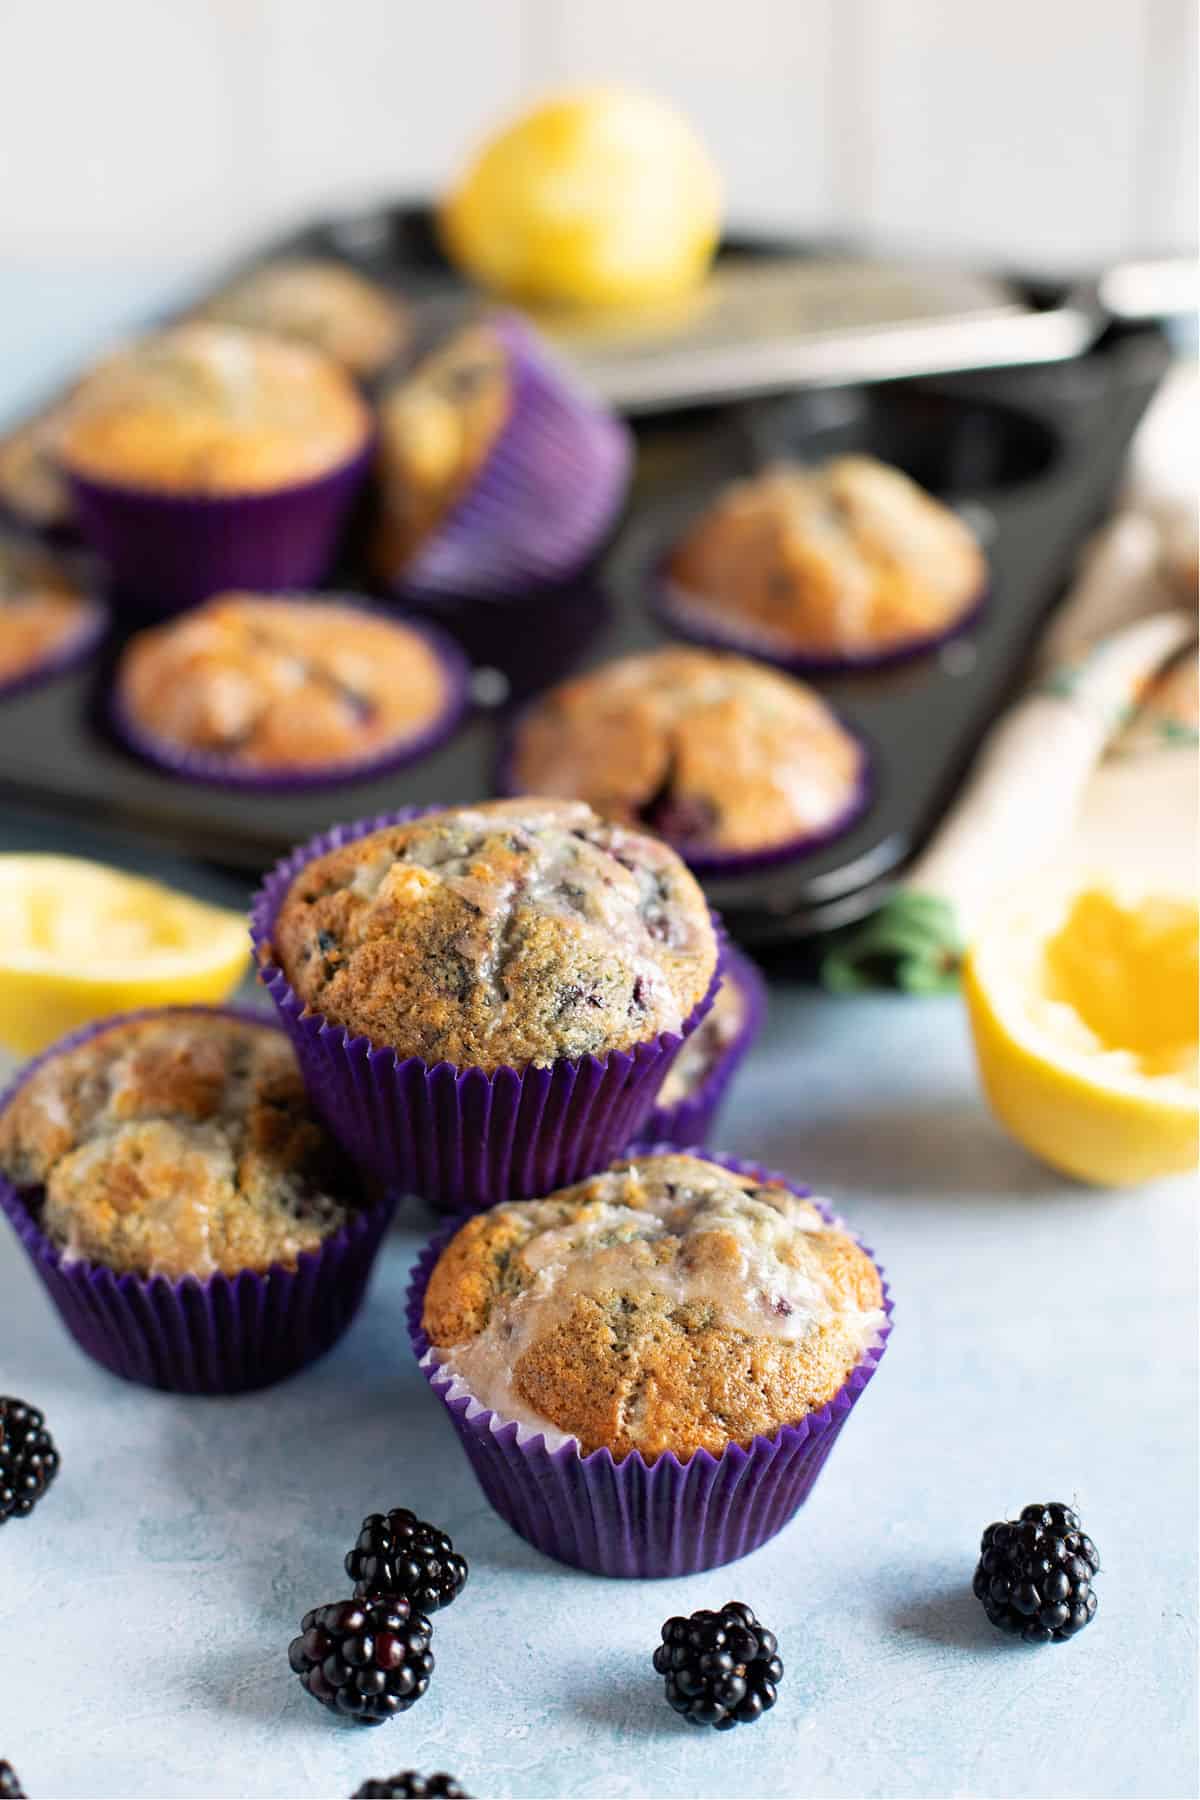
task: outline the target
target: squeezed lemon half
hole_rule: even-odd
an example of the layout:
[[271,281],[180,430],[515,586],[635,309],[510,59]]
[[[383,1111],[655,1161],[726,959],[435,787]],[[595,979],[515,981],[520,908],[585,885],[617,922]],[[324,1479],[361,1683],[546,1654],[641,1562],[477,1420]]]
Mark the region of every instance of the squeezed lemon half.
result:
[[243,915],[202,903],[161,885],[91,861],[63,856],[0,854],[0,1044],[22,1056],[36,1053],[67,1032],[114,1012],[157,1004],[218,1003],[229,997],[245,972],[248,950],[247,926]]
[[1048,891],[1006,904],[988,920],[969,951],[964,968],[964,987],[983,1085],[996,1117],[1027,1147],[1059,1170],[1099,1185],[1124,1186],[1195,1168],[1200,1147],[1200,1084],[1197,1073],[1199,913],[1194,899],[1167,895],[1126,895],[1098,883],[1070,893]]
[[521,300],[567,306],[591,306],[652,301],[678,294],[697,282],[709,265],[720,231],[721,184],[714,165],[690,126],[673,108],[647,94],[614,86],[569,91],[547,99],[488,141],[442,203],[441,232],[451,258],[482,285]]

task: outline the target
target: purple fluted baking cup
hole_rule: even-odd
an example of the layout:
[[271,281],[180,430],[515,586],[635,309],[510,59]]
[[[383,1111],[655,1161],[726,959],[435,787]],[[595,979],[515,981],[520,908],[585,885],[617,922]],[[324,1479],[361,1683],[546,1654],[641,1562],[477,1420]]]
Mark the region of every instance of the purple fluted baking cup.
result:
[[117,592],[133,597],[150,614],[169,614],[225,590],[275,591],[316,587],[334,559],[341,530],[367,470],[372,442],[371,437],[332,470],[306,481],[259,493],[190,495],[103,482],[67,469],[82,534],[109,565]]
[[[647,820],[639,827],[662,837],[697,875],[735,877],[806,858],[845,835],[865,815],[875,796],[874,758],[864,736],[852,727],[825,701],[825,705],[860,751],[857,774],[843,807],[824,826],[753,851],[705,849],[661,831]],[[517,741],[525,712],[534,712],[541,700],[537,697],[510,721],[502,736],[494,764],[493,787],[498,796],[515,797],[526,791],[516,783],[513,768]]]
[[[405,617],[351,595],[323,593],[303,596],[307,601],[332,603],[393,623],[421,637],[435,653],[446,676],[446,699],[437,717],[420,731],[357,760],[286,770],[236,768],[219,755],[188,751],[172,745],[139,726],[124,705],[120,689],[120,662],[114,674],[107,710],[107,721],[116,737],[135,754],[175,778],[206,785],[269,793],[299,793],[372,779],[414,763],[448,740],[461,725],[471,702],[471,668],[465,656],[450,635],[423,621]],[[258,602],[298,603],[299,595],[255,596]]]
[[648,1117],[643,1135],[647,1140],[685,1148],[707,1143],[715,1118],[738,1068],[764,1026],[768,1003],[766,982],[754,962],[730,945],[725,953],[721,980],[735,984],[743,997],[744,1010],[741,1025],[693,1091],[671,1106],[656,1105]]
[[99,647],[107,632],[110,621],[109,608],[100,600],[92,595],[87,602],[87,613],[72,636],[38,661],[8,679],[0,680],[0,701],[10,699],[66,674],[88,662]]
[[295,851],[271,871],[252,903],[250,929],[261,977],[296,1048],[311,1101],[348,1153],[392,1190],[415,1194],[446,1211],[478,1211],[496,1202],[548,1192],[605,1166],[642,1129],[659,1087],[684,1040],[708,1012],[721,978],[724,933],[715,913],[719,958],[707,991],[678,1033],[666,1032],[626,1052],[558,1059],[547,1067],[500,1067],[493,1071],[444,1063],[431,1066],[418,1056],[402,1057],[309,1011],[271,956],[271,938],[277,913],[297,873],[314,859],[371,833],[443,809],[435,806],[413,806],[334,828]]
[[632,468],[632,439],[627,427],[584,391],[524,321],[508,313],[489,321],[509,351],[513,391],[510,415],[469,489],[394,578],[395,591],[415,597],[505,598],[541,585],[561,583],[580,571],[610,528],[622,504]]
[[[142,1385],[178,1393],[225,1395],[266,1387],[298,1371],[332,1347],[348,1328],[358,1309],[395,1202],[389,1197],[363,1208],[315,1252],[300,1254],[295,1271],[275,1264],[267,1272],[175,1280],[120,1274],[88,1260],[67,1260],[40,1228],[23,1192],[0,1176],[0,1203],[65,1325],[84,1351],[113,1374]],[[71,1033],[26,1065],[0,1100],[0,1115],[36,1069],[115,1024],[168,1012],[200,1013],[241,1019],[278,1030],[270,1018],[243,1008],[175,1007],[115,1015]]]
[[736,651],[796,675],[869,673],[895,667],[924,657],[966,634],[976,625],[988,602],[991,584],[986,583],[950,624],[930,633],[910,636],[888,647],[858,655],[804,652],[773,644],[768,633],[760,635],[732,621],[724,626],[705,606],[664,576],[661,560],[654,562],[648,578],[649,606],[655,618],[673,635],[706,647]]
[[[717,1456],[700,1449],[683,1463],[670,1451],[648,1464],[636,1450],[618,1463],[606,1448],[582,1456],[573,1442],[550,1450],[541,1434],[521,1436],[521,1428],[464,1395],[447,1400],[448,1378],[425,1359],[430,1346],[421,1324],[425,1292],[438,1255],[464,1221],[459,1217],[439,1232],[420,1255],[410,1283],[407,1314],[411,1341],[424,1375],[445,1405],[486,1497],[509,1526],[547,1556],[594,1573],[627,1578],[672,1577],[709,1570],[741,1558],[779,1533],[806,1500],[848,1416],[881,1360],[891,1329],[892,1302],[882,1270],[885,1319],[878,1336],[837,1394],[821,1409],[770,1436],[755,1437],[748,1449],[733,1443]],[[708,1151],[696,1151],[707,1160],[756,1180],[779,1182],[804,1198],[808,1189],[755,1164]],[[641,1155],[673,1149],[671,1145],[646,1145]],[[818,1200],[812,1201],[829,1222],[841,1224]]]

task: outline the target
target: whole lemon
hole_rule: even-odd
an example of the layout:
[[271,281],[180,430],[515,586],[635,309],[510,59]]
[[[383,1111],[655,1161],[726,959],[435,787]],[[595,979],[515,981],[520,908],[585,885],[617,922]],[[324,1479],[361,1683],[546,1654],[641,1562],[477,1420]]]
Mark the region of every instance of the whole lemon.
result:
[[565,92],[542,102],[488,142],[441,204],[441,231],[451,258],[484,286],[525,301],[571,306],[641,302],[674,295],[695,284],[706,270],[719,238],[722,184],[712,161],[687,122],[673,108],[648,95],[613,86]]

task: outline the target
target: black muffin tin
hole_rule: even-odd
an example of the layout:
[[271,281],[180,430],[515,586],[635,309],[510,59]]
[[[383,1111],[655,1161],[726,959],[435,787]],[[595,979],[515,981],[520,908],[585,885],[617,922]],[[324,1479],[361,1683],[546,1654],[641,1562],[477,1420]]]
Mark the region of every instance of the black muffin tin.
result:
[[[479,663],[477,712],[454,740],[409,771],[307,795],[257,795],[183,783],[137,762],[110,739],[104,727],[104,696],[117,639],[99,665],[0,704],[0,797],[256,876],[290,846],[333,823],[412,802],[468,801],[492,792],[497,742],[509,705],[569,670],[665,640],[647,605],[654,566],[684,521],[724,482],[786,454],[812,461],[848,449],[868,451],[902,468],[965,515],[984,541],[991,570],[989,601],[969,631],[929,654],[890,670],[814,679],[871,748],[875,772],[873,803],[851,831],[810,857],[758,875],[705,883],[737,936],[753,948],[784,944],[866,914],[934,829],[991,720],[1017,685],[1045,616],[1059,596],[1083,539],[1109,505],[1133,431],[1166,366],[1167,346],[1153,327],[1111,334],[1074,362],[922,382],[831,389],[637,419],[637,472],[625,518],[585,581],[521,605],[483,605],[457,615],[440,613]],[[412,286],[418,294],[438,291],[427,233],[413,242]],[[360,587],[352,549],[330,587]],[[352,245],[301,238],[272,250],[352,249]]]

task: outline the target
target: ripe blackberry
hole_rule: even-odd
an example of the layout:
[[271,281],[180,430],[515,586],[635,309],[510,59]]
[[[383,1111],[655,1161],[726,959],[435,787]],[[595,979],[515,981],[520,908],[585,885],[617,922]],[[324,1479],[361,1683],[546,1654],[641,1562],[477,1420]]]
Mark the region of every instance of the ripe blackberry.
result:
[[404,1771],[383,1780],[367,1780],[355,1793],[351,1800],[470,1800],[456,1779],[445,1773],[438,1773],[425,1777],[414,1771]]
[[1003,1521],[989,1525],[982,1536],[980,1557],[972,1587],[993,1624],[1009,1634],[1019,1634],[1026,1643],[1061,1642],[1085,1628],[1095,1615],[1098,1600],[1090,1585],[1101,1564],[1094,1544],[1082,1531],[1078,1514],[1060,1502],[1026,1506],[1017,1522]]
[[426,1692],[434,1665],[430,1622],[401,1595],[373,1600],[346,1600],[307,1612],[301,1623],[301,1634],[289,1644],[289,1664],[313,1699],[360,1724],[377,1725],[412,1706]]
[[25,1800],[24,1792],[16,1775],[8,1761],[0,1760],[0,1800]]
[[728,1603],[718,1612],[701,1609],[688,1618],[672,1617],[662,1626],[662,1642],[653,1655],[654,1669],[664,1677],[667,1703],[695,1726],[711,1725],[721,1730],[756,1720],[774,1705],[783,1671],[775,1636],[760,1625],[751,1609],[740,1603]]
[[361,1599],[381,1595],[403,1595],[426,1615],[450,1604],[461,1592],[469,1575],[466,1559],[455,1551],[450,1537],[403,1507],[384,1514],[374,1513],[364,1519],[355,1547],[345,1556],[345,1570],[355,1583],[355,1596]]
[[10,1518],[27,1516],[51,1484],[59,1469],[60,1459],[51,1437],[44,1427],[44,1418],[40,1411],[13,1397],[0,1397],[0,1525]]

